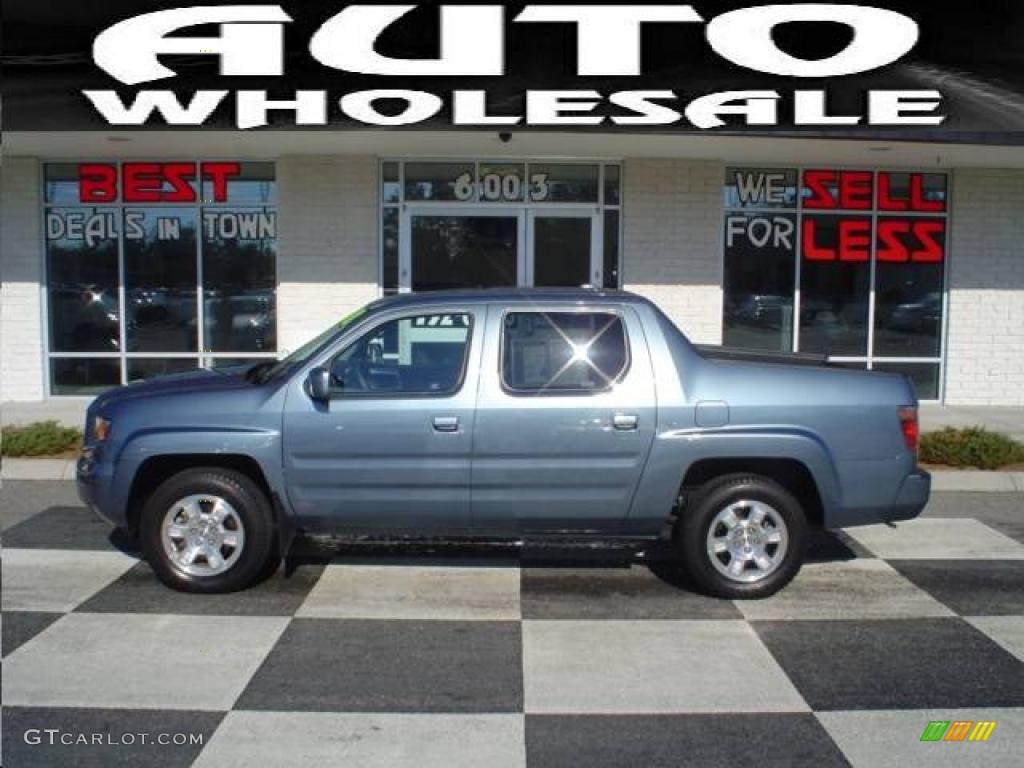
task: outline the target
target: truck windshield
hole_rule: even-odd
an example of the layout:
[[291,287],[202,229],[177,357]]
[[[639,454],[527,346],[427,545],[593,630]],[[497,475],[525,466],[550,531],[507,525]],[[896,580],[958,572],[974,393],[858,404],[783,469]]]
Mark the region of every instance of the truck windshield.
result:
[[245,378],[258,384],[267,382],[283,372],[306,362],[310,357],[333,337],[358,321],[368,312],[369,304],[349,314],[317,336],[279,361],[269,361],[255,365],[246,371]]

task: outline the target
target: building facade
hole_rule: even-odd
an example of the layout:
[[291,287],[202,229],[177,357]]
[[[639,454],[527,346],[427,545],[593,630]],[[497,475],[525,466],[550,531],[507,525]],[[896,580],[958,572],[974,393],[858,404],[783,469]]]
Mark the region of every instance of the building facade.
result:
[[838,365],[906,372],[922,400],[959,404],[1022,406],[1024,397],[1024,151],[1006,147],[902,145],[814,139],[516,136],[512,141],[470,134],[297,135],[291,132],[246,136],[43,134],[17,134],[7,144],[0,170],[2,401],[28,401],[91,396],[107,387],[160,374],[270,358],[295,348],[356,307],[390,292],[481,286],[587,284],[628,289],[652,298],[695,342],[828,355]]

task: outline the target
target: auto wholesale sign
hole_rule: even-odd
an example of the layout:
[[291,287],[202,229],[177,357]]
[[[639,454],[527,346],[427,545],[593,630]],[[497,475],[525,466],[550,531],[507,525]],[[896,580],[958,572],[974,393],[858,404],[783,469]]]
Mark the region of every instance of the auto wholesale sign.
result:
[[1024,66],[1015,68],[1024,8],[996,0],[978,0],[968,8],[890,0],[867,3],[755,3],[734,0],[712,3],[459,3],[434,0],[404,4],[352,3],[322,0],[210,4],[112,0],[86,12],[77,3],[66,21],[56,7],[46,26],[29,0],[5,2],[5,22],[19,33],[5,38],[5,128],[208,127],[463,127],[498,131],[534,127],[616,131],[879,131],[1015,130],[1024,126]]

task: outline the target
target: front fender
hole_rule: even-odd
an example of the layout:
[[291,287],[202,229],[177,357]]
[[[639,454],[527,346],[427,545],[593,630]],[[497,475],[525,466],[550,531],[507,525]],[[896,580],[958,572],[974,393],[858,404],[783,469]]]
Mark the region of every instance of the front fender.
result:
[[280,458],[280,433],[274,430],[222,427],[210,428],[198,427],[167,429],[140,430],[131,435],[117,452],[114,464],[111,505],[120,519],[127,519],[127,507],[134,479],[144,462],[155,457],[190,455],[211,456],[211,463],[215,463],[217,455],[245,456],[258,462],[272,493],[283,501],[287,497],[283,492],[283,476]]
[[674,505],[686,473],[694,463],[707,459],[784,459],[798,461],[806,467],[817,485],[826,521],[840,504],[841,489],[834,459],[825,442],[813,431],[792,427],[746,427],[711,429],[681,429],[662,432],[656,438],[639,488],[626,521],[630,533],[654,533],[660,531]]

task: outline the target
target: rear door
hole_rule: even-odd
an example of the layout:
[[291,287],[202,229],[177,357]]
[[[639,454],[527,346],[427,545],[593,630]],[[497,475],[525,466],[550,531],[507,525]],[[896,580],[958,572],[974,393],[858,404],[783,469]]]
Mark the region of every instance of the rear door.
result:
[[656,401],[651,362],[639,319],[629,306],[599,303],[592,305],[493,305],[489,307],[473,436],[472,511],[475,533],[552,533],[615,532],[626,515],[655,434]]

